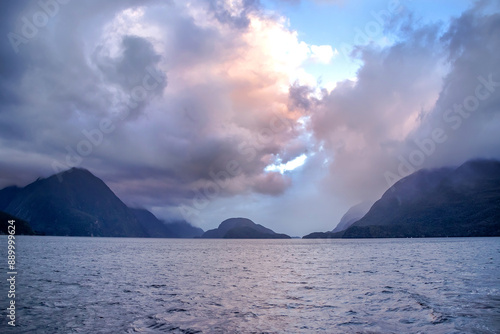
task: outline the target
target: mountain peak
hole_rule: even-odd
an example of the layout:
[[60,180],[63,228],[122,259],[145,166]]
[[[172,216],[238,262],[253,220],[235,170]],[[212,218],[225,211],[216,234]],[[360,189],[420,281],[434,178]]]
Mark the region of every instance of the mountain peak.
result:
[[495,160],[481,159],[473,159],[475,160],[470,160],[466,162],[459,167],[455,170],[455,174],[459,174],[465,177],[471,177],[479,175],[489,175],[495,177],[500,176],[500,161]]
[[279,234],[259,224],[255,224],[251,219],[239,217],[237,218],[230,218],[223,221],[218,228],[207,231],[202,235],[202,238],[250,238],[254,239],[273,238],[291,238],[284,234]]
[[500,162],[493,160],[481,160],[469,160],[458,168],[444,168],[429,170],[422,170],[403,178],[393,190],[389,190],[375,203],[367,214],[348,229],[345,235],[350,237],[363,235],[380,236],[483,236],[499,235],[500,227]]
[[336,227],[331,232],[339,232],[345,230],[358,220],[362,218],[369,210],[374,202],[364,201],[358,204],[351,207],[342,217],[340,221]]
[[39,179],[16,192],[15,197],[11,199],[5,208],[6,212],[29,222],[35,231],[44,231],[48,235],[105,236],[129,236],[140,237],[147,236],[143,228],[127,207],[112,191],[104,182],[86,169],[78,168],[71,169],[44,179]]
[[73,167],[69,169],[58,173],[52,176],[53,177],[63,178],[66,176],[72,175],[83,176],[91,176],[95,177],[95,175],[91,173],[88,169],[77,167]]
[[102,180],[86,169],[75,167],[46,178],[40,178],[23,188],[12,186],[0,190],[0,210],[29,222],[35,231],[48,235],[55,235],[125,237],[193,237],[202,235],[203,230],[192,226],[186,221],[177,221],[167,224],[161,221],[150,212],[145,209],[131,209],[124,204]]
[[89,173],[91,172],[87,169],[79,167],[72,167],[72,168],[66,171],[67,172],[69,173],[74,172]]
[[335,232],[317,232],[309,234],[303,238],[355,238],[378,237],[447,237],[500,236],[500,162],[496,160],[476,159],[467,162],[458,167],[446,167],[434,169],[422,169],[402,179],[387,191],[383,195],[369,210],[365,215],[343,231]]

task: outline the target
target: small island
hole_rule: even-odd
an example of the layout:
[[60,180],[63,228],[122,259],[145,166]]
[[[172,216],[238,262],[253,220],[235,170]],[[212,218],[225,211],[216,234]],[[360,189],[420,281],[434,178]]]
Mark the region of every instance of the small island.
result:
[[252,221],[246,218],[230,218],[221,223],[218,228],[206,231],[200,238],[209,238],[213,239],[217,238],[232,239],[291,239],[291,237],[285,234],[276,233],[276,232]]

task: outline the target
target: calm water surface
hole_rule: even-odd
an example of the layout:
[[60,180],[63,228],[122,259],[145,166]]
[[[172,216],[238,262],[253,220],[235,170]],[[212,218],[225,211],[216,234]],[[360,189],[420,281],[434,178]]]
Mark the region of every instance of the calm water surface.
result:
[[204,240],[38,237],[20,236],[17,240],[18,273],[16,285],[17,325],[15,329],[7,327],[6,237],[2,235],[0,270],[2,295],[0,333],[317,333],[500,333],[500,238],[438,239],[318,240]]

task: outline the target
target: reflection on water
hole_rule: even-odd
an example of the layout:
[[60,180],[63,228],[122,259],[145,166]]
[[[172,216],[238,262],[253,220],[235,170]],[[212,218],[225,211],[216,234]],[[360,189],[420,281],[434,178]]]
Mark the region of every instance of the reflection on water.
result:
[[[500,333],[500,238],[440,239],[318,240],[203,240],[31,237],[25,236],[18,239],[17,328],[10,332],[4,315],[0,323],[1,332],[32,333],[313,333],[322,331],[328,333]],[[2,261],[0,270],[5,273],[6,261]],[[2,291],[9,290],[2,279]],[[4,259],[6,246],[1,249]]]

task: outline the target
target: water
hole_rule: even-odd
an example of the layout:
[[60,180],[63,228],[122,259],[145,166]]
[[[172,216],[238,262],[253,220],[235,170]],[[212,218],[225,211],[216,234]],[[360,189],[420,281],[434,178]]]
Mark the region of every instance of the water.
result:
[[[2,310],[0,333],[317,333],[500,333],[500,238],[438,239],[318,240],[202,240],[42,237],[20,236],[17,240],[18,268],[16,302],[16,328],[12,330],[6,323],[7,291],[6,279],[1,279]],[[2,235],[1,254],[6,259],[6,237]],[[6,260],[0,263],[1,276],[7,277]]]

